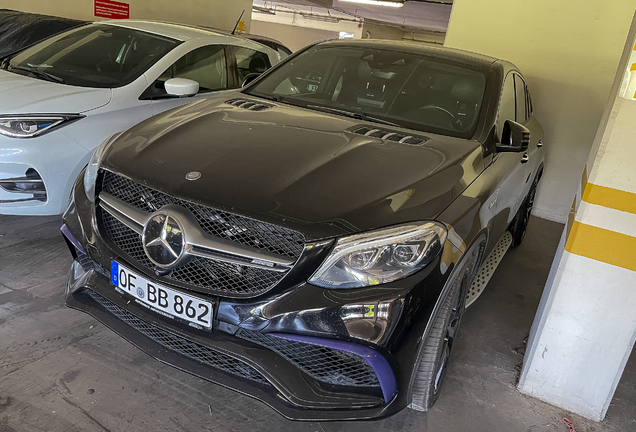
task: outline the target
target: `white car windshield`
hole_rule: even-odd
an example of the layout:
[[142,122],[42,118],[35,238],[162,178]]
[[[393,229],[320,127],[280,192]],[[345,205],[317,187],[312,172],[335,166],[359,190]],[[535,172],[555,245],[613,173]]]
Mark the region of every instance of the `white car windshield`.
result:
[[15,73],[32,76],[40,79],[85,87],[110,88],[120,87],[130,83],[142,74],[152,65],[179,44],[178,40],[138,30],[113,25],[99,24],[91,24],[64,33],[45,40],[19,53],[3,63],[3,68]]
[[245,92],[251,94],[310,109],[429,132],[465,138],[472,137],[478,120],[486,85],[486,73],[470,66],[424,55],[400,52],[396,50],[340,46],[336,47],[318,47],[307,50],[274,70]]

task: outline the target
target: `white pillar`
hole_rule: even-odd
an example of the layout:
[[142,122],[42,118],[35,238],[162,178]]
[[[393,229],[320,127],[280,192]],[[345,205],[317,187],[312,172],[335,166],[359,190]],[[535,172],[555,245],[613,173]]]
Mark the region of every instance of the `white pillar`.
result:
[[[533,325],[519,385],[520,391],[599,422],[604,418],[636,339],[636,218],[636,147],[633,140],[636,135],[636,58],[634,35],[636,26],[632,26],[617,78],[613,87],[613,98],[607,109],[606,121],[602,123],[574,202],[572,216],[567,226]],[[589,182],[586,174],[590,166]]]

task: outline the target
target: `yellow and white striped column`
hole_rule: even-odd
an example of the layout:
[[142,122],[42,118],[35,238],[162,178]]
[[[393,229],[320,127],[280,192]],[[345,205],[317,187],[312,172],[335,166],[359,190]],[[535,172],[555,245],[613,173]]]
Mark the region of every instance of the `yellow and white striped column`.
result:
[[522,392],[599,422],[603,419],[634,344],[636,336],[636,50],[632,55],[593,163],[588,181],[586,167],[578,193],[532,329],[519,387]]

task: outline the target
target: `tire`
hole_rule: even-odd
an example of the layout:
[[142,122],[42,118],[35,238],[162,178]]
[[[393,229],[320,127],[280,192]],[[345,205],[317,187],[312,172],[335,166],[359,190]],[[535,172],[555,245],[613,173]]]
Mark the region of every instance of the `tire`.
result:
[[465,308],[466,289],[472,272],[464,272],[456,280],[444,300],[432,326],[431,331],[420,352],[417,368],[411,390],[412,396],[412,401],[409,407],[418,411],[428,411],[435,403],[440,393],[455,339],[460,326],[461,317]]
[[520,245],[525,237],[525,235],[534,203],[538,182],[539,175],[533,183],[527,195],[519,209],[509,229],[512,235],[513,239],[511,244],[511,248],[514,248]]

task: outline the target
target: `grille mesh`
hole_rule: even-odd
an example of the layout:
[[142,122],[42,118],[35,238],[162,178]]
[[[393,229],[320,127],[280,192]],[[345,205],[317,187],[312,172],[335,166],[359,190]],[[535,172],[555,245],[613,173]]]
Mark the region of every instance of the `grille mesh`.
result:
[[273,351],[285,358],[306,374],[317,380],[328,384],[361,387],[380,387],[377,377],[371,366],[363,359],[353,354],[329,348],[282,339],[262,333],[241,328],[236,334],[237,337],[250,341]]
[[169,350],[192,359],[200,363],[249,380],[269,385],[268,381],[256,370],[247,364],[239,360],[211,349],[149,324],[92,290],[87,290],[88,294],[108,311],[121,320],[136,330]]
[[109,279],[110,279],[110,272],[106,271],[103,267],[98,264],[86,255],[78,251],[77,252],[77,256],[76,260],[82,267],[85,272],[92,271],[96,271]]
[[[221,294],[230,296],[235,295],[257,295],[270,289],[280,280],[285,273],[238,265],[198,257],[194,257],[191,261],[167,274],[157,278],[170,280],[202,288],[211,293]],[[106,236],[123,252],[138,263],[149,269],[154,268],[143,250],[141,236],[106,212],[101,212]]]
[[[176,198],[134,182],[119,175],[104,170],[102,190],[144,211],[153,212],[168,204],[177,204],[187,209],[194,215],[202,229],[211,235],[294,259],[299,257],[304,247],[304,236],[296,231],[247,218]],[[228,263],[194,256],[186,265],[173,270],[162,278],[201,288],[209,292],[229,296],[253,296],[266,292],[278,283],[286,273]],[[151,270],[155,269],[143,250],[141,236],[106,212],[100,212],[105,235],[124,253],[141,265]]]

